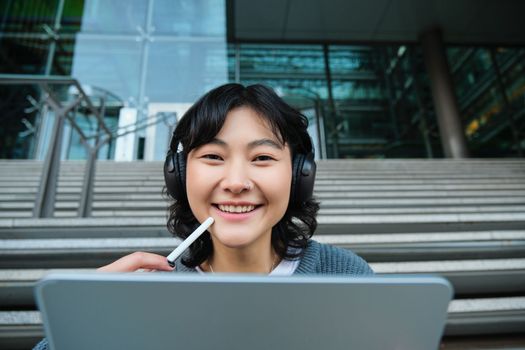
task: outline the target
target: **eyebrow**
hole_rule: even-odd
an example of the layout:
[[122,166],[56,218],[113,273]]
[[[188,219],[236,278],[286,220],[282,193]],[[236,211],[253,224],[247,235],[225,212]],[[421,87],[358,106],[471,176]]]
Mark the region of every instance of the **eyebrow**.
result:
[[[266,138],[263,139],[255,140],[251,142],[248,144],[248,148],[251,149],[261,146],[269,146],[276,149],[281,150],[285,147],[273,140]],[[223,147],[227,147],[227,143],[221,139],[215,138],[208,143],[210,144],[215,144]]]

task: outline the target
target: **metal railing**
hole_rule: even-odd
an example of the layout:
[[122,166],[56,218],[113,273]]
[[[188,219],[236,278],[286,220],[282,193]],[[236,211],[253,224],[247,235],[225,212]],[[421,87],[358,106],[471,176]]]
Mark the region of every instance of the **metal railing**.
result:
[[[111,130],[104,121],[105,107],[105,98],[101,98],[100,107],[96,107],[77,80],[71,77],[7,74],[0,74],[0,85],[37,85],[44,90],[45,94],[42,103],[50,107],[56,115],[50,141],[50,147],[45,158],[40,182],[33,211],[33,218],[44,218],[53,217],[54,213],[58,178],[60,166],[60,157],[64,125],[66,119],[75,131],[79,134],[81,142],[86,149],[88,155],[84,175],[78,212],[78,217],[91,217],[94,188],[94,181],[96,169],[96,162],[99,150],[110,141],[117,138],[158,123],[166,119],[166,115],[158,115],[151,123],[137,124],[133,127],[125,126],[124,131],[117,129]],[[98,127],[102,132],[88,136],[75,120],[75,116],[72,112],[80,106],[85,107],[91,115],[95,116]],[[76,89],[76,96],[70,101],[63,102],[51,88],[52,85],[72,86]],[[89,143],[94,139],[94,144]]]

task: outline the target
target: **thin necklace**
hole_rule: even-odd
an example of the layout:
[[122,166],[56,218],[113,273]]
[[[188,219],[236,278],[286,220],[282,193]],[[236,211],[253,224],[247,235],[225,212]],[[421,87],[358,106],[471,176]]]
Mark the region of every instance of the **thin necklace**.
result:
[[[269,272],[267,273],[269,274],[274,270],[276,262],[277,262],[277,254],[274,259],[271,267]],[[215,271],[213,269],[212,264],[208,262],[208,264],[210,268],[211,273],[215,273]]]

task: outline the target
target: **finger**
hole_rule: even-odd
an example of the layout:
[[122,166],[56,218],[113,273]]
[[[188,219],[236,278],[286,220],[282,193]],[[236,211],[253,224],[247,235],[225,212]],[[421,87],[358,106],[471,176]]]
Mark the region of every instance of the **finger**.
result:
[[123,257],[112,263],[102,267],[97,270],[107,272],[131,272],[135,271],[139,269],[152,269],[164,271],[172,271],[173,269],[168,263],[165,257],[157,254],[142,252],[136,252]]
[[169,264],[165,256],[160,255],[151,253],[139,252],[140,268],[147,269],[150,271],[160,270],[161,271],[171,271],[174,269]]
[[150,253],[140,252],[136,252],[125,256],[110,264],[100,268],[99,271],[108,272],[132,272],[136,271],[140,269],[156,269],[164,271],[172,271],[172,269],[167,262],[165,257],[158,255]]

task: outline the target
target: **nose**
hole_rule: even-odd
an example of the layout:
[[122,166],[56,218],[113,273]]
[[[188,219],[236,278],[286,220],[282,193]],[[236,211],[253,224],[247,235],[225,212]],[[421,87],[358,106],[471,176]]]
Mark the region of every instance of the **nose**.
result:
[[225,167],[225,171],[223,179],[221,182],[221,188],[234,194],[239,194],[244,191],[248,191],[253,188],[253,186],[248,174],[248,170],[246,165],[241,162],[233,162]]

